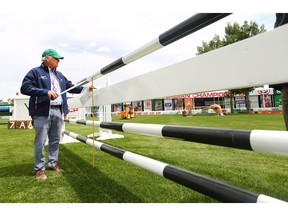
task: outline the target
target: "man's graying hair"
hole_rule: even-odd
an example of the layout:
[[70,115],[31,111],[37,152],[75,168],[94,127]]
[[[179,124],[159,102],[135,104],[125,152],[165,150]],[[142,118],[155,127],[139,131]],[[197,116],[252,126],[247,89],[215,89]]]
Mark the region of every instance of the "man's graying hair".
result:
[[[44,55],[44,57],[42,57],[41,61],[44,62],[45,60],[46,55],[45,57]],[[52,56],[50,56],[50,57],[51,57]],[[49,56],[48,54],[47,57],[48,55]]]

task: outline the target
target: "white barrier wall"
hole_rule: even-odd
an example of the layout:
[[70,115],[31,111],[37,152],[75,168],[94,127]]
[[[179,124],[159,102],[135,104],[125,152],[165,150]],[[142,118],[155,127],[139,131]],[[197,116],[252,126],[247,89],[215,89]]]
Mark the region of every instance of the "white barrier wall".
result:
[[[16,96],[14,99],[14,104],[13,113],[9,120],[31,120],[31,116],[30,118],[28,109],[29,103],[29,97],[27,96]],[[27,104],[27,108],[26,106]]]
[[[96,90],[94,95],[95,106],[102,105],[113,104],[130,101],[147,100],[154,98],[162,98],[170,96],[220,90],[261,86],[268,84],[274,84],[288,82],[288,75],[282,71],[287,71],[288,65],[287,57],[288,55],[288,45],[287,41],[288,33],[288,24],[273,30],[224,47],[154,71],[102,88]],[[84,107],[91,104],[91,99],[84,102],[75,97],[70,102],[69,107]]]

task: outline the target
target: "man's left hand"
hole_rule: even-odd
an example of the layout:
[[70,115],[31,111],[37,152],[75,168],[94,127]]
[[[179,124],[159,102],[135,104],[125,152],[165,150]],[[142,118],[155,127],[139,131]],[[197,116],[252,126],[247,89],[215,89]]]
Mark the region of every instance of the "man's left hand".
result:
[[89,87],[89,91],[91,92],[95,89],[97,89],[92,85],[90,86]]

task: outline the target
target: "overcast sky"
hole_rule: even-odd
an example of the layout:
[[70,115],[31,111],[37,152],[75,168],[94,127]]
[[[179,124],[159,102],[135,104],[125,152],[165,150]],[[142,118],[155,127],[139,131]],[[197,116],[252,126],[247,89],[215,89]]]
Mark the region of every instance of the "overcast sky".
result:
[[[203,41],[210,41],[216,33],[222,37],[227,22],[243,24],[244,20],[255,21],[260,27],[263,23],[267,30],[272,30],[275,20],[275,11],[282,6],[269,7],[265,0],[257,1],[262,3],[254,9],[249,5],[249,1],[242,1],[241,5],[233,4],[222,8],[219,4],[232,1],[217,1],[217,4],[206,4],[210,1],[199,4],[192,0],[166,1],[107,0],[103,1],[92,1],[86,0],[72,1],[10,0],[1,4],[0,11],[0,100],[6,100],[15,96],[19,92],[23,78],[30,69],[41,64],[41,53],[48,48],[53,48],[61,55],[65,57],[59,64],[58,70],[74,83],[95,73],[103,67],[117,59],[135,50],[141,46],[156,38],[162,33],[197,13],[204,12],[232,12],[233,14],[199,31],[188,36],[122,68],[109,74],[110,79],[112,83],[127,79],[132,76],[147,72],[193,57],[197,51],[197,46],[201,46]],[[106,85],[107,77],[103,76],[95,82],[96,87],[100,88]]]

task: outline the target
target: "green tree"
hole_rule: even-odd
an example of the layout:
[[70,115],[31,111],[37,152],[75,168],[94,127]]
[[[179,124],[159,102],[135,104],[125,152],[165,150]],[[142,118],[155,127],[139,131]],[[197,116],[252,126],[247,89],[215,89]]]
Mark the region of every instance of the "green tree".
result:
[[[202,46],[198,46],[196,55],[198,55],[217,49],[234,43],[254,36],[261,33],[266,32],[265,26],[263,25],[259,28],[257,23],[251,21],[249,24],[246,20],[242,26],[241,26],[236,22],[232,25],[231,23],[227,23],[227,25],[225,28],[225,33],[224,38],[220,39],[220,36],[216,34],[213,38],[213,39],[208,42],[206,42],[202,41]],[[246,102],[247,112],[251,112],[251,107],[249,93],[254,90],[254,87],[248,87],[250,88],[235,89],[229,90],[231,108],[231,112],[234,112],[234,102],[233,98],[235,94],[239,94],[241,93],[245,94],[245,98]]]

